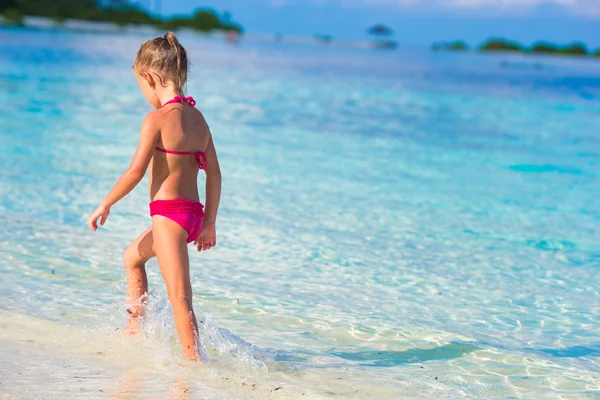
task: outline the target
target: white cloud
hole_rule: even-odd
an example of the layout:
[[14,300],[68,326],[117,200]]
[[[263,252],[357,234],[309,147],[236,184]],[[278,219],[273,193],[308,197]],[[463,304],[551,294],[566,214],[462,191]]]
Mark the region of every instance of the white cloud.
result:
[[395,5],[402,7],[416,7],[423,6],[428,8],[465,9],[482,9],[486,8],[491,10],[530,9],[537,6],[545,4],[552,4],[562,6],[571,11],[579,14],[588,15],[600,15],[600,0],[342,0],[342,2],[349,3],[355,3],[359,2],[364,4]]
[[551,4],[560,5],[577,12],[596,12],[600,11],[600,0],[451,0],[446,2],[452,7],[461,8],[492,6],[504,8],[528,8],[538,6],[544,4]]

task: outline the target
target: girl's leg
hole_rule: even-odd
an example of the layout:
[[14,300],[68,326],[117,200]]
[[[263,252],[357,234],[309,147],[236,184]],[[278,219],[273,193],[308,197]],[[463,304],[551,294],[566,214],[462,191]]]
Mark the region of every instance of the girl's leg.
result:
[[131,334],[135,334],[139,331],[141,321],[144,315],[144,308],[147,301],[148,285],[145,264],[149,259],[155,256],[153,245],[153,237],[152,228],[148,228],[145,232],[140,235],[127,249],[124,255],[124,262],[126,271],[127,283],[127,297],[128,311],[130,315],[127,331]]
[[198,330],[196,318],[192,306],[192,290],[189,272],[189,261],[188,250],[186,241],[188,234],[180,225],[166,217],[155,215],[152,219],[152,225],[155,251],[161,272],[165,281],[170,302],[173,309],[175,324],[183,350],[184,356],[193,360],[197,359],[196,349],[198,345]]

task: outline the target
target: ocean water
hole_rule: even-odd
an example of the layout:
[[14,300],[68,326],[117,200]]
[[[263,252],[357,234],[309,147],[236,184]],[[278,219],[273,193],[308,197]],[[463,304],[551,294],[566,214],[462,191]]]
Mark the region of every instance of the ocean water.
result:
[[194,96],[211,126],[223,173],[223,194],[217,227],[218,248],[191,256],[195,306],[200,320],[205,365],[192,365],[181,360],[163,283],[155,260],[147,264],[151,290],[148,320],[142,338],[130,339],[121,334],[126,321],[122,252],[149,224],[146,181],[114,208],[105,227],[94,234],[86,228],[86,218],[126,168],[137,143],[139,126],[148,109],[130,69],[138,46],[148,35],[0,29],[0,374],[1,399],[455,399],[591,399],[600,397],[600,63],[592,60],[495,55],[445,54],[410,48],[386,53],[364,49],[246,41],[236,45],[191,34],[180,34],[194,64],[187,94]]

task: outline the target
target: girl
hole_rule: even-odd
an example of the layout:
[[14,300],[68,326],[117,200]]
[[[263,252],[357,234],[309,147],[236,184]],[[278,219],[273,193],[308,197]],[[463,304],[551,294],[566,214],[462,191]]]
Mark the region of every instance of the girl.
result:
[[[221,190],[221,174],[210,130],[201,112],[194,108],[196,103],[192,97],[184,97],[183,88],[187,80],[188,62],[186,51],[180,44],[174,34],[170,32],[163,36],[149,40],[142,45],[137,55],[133,69],[144,97],[156,110],[149,113],[142,123],[140,141],[130,166],[120,178],[97,209],[89,216],[88,225],[94,231],[98,230],[97,219],[104,226],[110,212],[110,208],[133,189],[142,179],[149,167],[150,214],[152,218],[152,225],[134,241],[125,252],[124,258],[127,280],[127,295],[130,315],[128,325],[128,333],[138,332],[144,313],[144,306],[147,300],[148,286],[145,263],[155,255],[166,285],[184,355],[189,359],[196,360],[199,354],[197,321],[192,306],[192,289],[190,280],[187,244],[193,242],[199,251],[210,249],[216,245],[215,225]],[[197,178],[199,169],[206,172],[206,209],[199,201]]]

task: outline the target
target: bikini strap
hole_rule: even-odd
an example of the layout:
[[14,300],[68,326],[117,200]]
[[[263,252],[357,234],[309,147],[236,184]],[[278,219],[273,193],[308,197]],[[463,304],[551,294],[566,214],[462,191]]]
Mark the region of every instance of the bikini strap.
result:
[[187,97],[183,96],[176,96],[175,98],[163,104],[162,107],[164,107],[169,104],[176,103],[182,103],[187,102],[190,106],[195,107],[196,103],[196,101],[191,96]]
[[194,155],[195,158],[198,164],[200,169],[204,170],[206,166],[206,157],[205,153],[200,151],[196,152],[180,151],[169,150],[158,147],[155,147],[156,150],[163,152],[167,154],[180,155]]
[[206,166],[206,156],[204,152],[196,152],[194,153],[193,153],[199,165],[199,169],[204,170],[205,170]]

